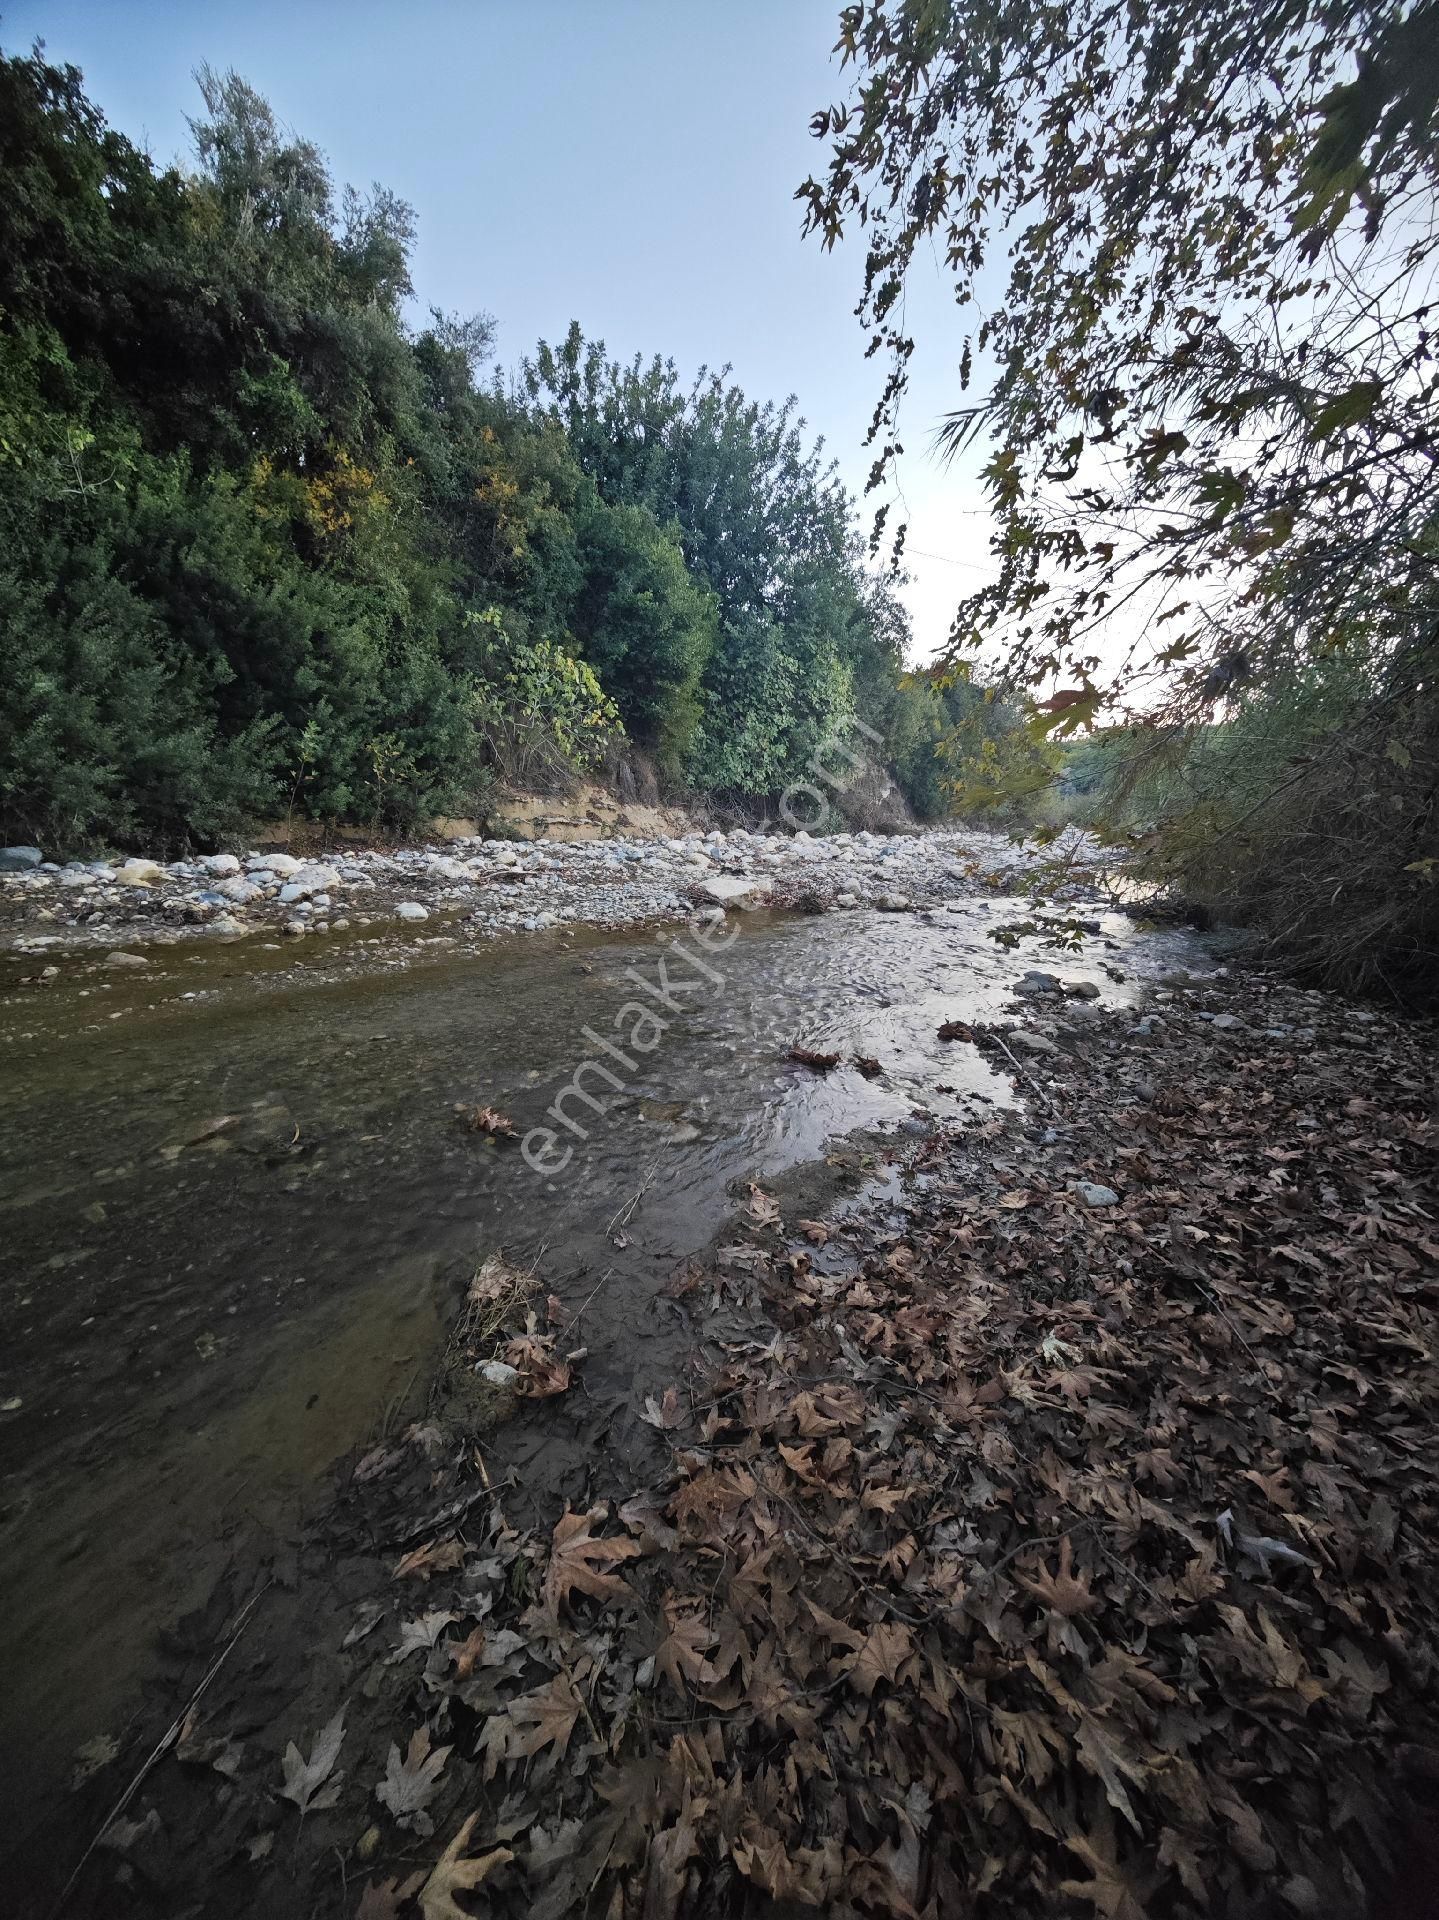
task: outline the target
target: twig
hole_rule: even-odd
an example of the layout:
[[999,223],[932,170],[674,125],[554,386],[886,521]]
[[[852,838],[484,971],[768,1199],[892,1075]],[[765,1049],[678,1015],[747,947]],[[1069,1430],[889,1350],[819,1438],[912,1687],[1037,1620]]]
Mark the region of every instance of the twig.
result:
[[617,1226],[624,1227],[631,1220],[640,1202],[653,1183],[659,1170],[660,1163],[657,1159],[645,1173],[637,1190],[621,1207],[612,1218],[604,1230],[607,1238]]
[[52,1911],[52,1919],[60,1914],[94,1851],[114,1823],[124,1812],[154,1767],[175,1742],[190,1713],[211,1684],[242,1635],[255,1607],[273,1582],[268,1580],[246,1604],[228,1641],[213,1661],[181,1711],[152,1750],[104,1820],[81,1856],[60,1894]]
[[991,1030],[991,1036],[1010,1060],[1018,1073],[1027,1079],[1044,1100],[1052,1114],[1056,1110],[1052,1098],[1047,1090],[1014,1055],[1000,1034]]

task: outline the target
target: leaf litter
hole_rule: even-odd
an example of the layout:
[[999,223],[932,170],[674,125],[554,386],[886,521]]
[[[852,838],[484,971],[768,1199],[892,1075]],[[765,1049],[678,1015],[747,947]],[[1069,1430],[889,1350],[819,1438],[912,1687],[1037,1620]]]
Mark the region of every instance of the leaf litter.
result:
[[[595,1458],[587,1498],[538,1531],[511,1525],[504,1490],[453,1452],[433,1468],[432,1499],[457,1517],[388,1561],[391,1595],[434,1595],[387,1650],[355,1645],[389,1711],[411,1715],[378,1771],[339,1773],[344,1711],[284,1763],[284,1795],[309,1812],[357,1803],[346,1847],[376,1795],[409,1836],[313,1907],[346,1916],[604,1915],[611,1919],[796,1911],[933,1920],[968,1913],[1363,1915],[1402,1869],[1413,1781],[1436,1777],[1436,1380],[1433,1071],[1429,1034],[1378,1021],[1348,1043],[1342,1007],[1249,977],[1227,993],[1266,999],[1262,1022],[1215,1030],[1176,992],[1157,1042],[1133,1044],[1129,1014],[1065,1005],[1065,1047],[1044,1061],[1045,1110],[933,1130],[909,1153],[903,1186],[825,1223],[799,1218],[758,1186],[710,1271],[689,1269],[665,1297],[747,1302],[749,1333],[728,1313],[685,1375],[635,1401],[634,1437]],[[534,1280],[486,1264],[468,1307],[468,1338],[499,1341]],[[998,1071],[1015,1072],[998,1027],[974,1035]],[[1101,1210],[1077,1197],[1085,1179],[1123,1196]],[[428,1862],[414,1850],[432,1822],[446,1843]],[[1286,1018],[1315,1041],[1264,1033]]]

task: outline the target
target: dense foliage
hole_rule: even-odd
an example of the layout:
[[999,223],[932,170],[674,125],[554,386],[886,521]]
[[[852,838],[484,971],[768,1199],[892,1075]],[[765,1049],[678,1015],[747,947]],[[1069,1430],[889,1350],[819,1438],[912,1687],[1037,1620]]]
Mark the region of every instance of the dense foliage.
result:
[[617,369],[575,329],[559,354],[542,347],[513,389],[484,373],[494,334],[487,318],[408,320],[413,214],[389,192],[335,194],[321,153],[280,130],[264,101],[235,76],[202,72],[194,172],[159,168],[102,120],[75,73],[36,57],[0,59],[0,625],[5,637],[5,693],[0,705],[0,830],[59,850],[107,839],[179,846],[279,812],[405,827],[437,812],[476,813],[496,780],[541,786],[637,750],[671,783],[762,808],[859,701],[895,733],[896,773],[929,810],[943,807],[933,694],[903,680],[908,631],[900,606],[868,570],[851,503],[787,406],[756,406],[718,379],[682,389],[672,367]]
[[[1350,702],[1341,722],[1322,704],[1307,732],[1389,762],[1382,781],[1365,780],[1364,892],[1387,890],[1401,905],[1359,972],[1433,966],[1436,702],[1439,398],[1432,347],[1439,246],[1433,195],[1439,168],[1439,9],[1432,0],[1288,0],[1265,11],[1239,0],[994,8],[969,0],[878,0],[843,11],[840,48],[858,77],[851,101],[816,116],[830,165],[802,188],[810,225],[831,243],[858,226],[866,238],[864,321],[892,369],[874,419],[880,473],[893,458],[910,353],[902,294],[911,263],[942,259],[962,311],[981,314],[963,348],[959,381],[984,389],[942,431],[948,449],[985,446],[998,576],[957,611],[954,646],[999,648],[1011,683],[1036,695],[1057,684],[1039,728],[1071,733],[1105,710],[1175,741],[1196,741],[1240,715],[1277,750],[1249,761],[1231,819],[1246,822],[1238,892],[1278,936],[1288,939],[1296,859],[1311,912],[1334,882],[1328,855],[1290,832],[1295,800],[1318,818],[1335,751],[1295,763],[1276,743],[1306,733],[1284,721],[1344,661]],[[1198,816],[1180,819],[1168,853],[1204,839]]]

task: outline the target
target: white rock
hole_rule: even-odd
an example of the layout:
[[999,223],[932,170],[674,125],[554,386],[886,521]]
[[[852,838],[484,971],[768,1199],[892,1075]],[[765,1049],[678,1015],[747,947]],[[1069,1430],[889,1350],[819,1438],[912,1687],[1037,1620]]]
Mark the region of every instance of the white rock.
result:
[[114,969],[146,968],[150,963],[142,956],[122,951],[115,951],[107,955],[105,963],[107,967]]
[[157,862],[137,858],[129,860],[113,874],[114,883],[131,887],[150,887],[161,877],[163,870]]
[[288,878],[301,870],[304,863],[291,856],[282,853],[262,857],[260,864],[276,875],[284,878]]
[[413,922],[419,922],[426,921],[429,917],[428,909],[419,902],[409,901],[399,902],[395,909],[396,916],[404,921]]
[[1014,1029],[1008,1036],[1009,1041],[1022,1051],[1037,1055],[1052,1055],[1058,1052],[1056,1044],[1048,1038],[1024,1029]]
[[1105,1207],[1117,1204],[1120,1196],[1113,1188],[1085,1180],[1075,1182],[1074,1190],[1086,1205],[1094,1207]]
[[213,890],[227,900],[239,904],[245,904],[262,896],[262,888],[254,879],[237,876],[220,881]]
[[493,1360],[483,1364],[477,1369],[483,1378],[497,1387],[509,1387],[514,1385],[520,1377],[518,1369],[501,1361]]
[[238,874],[241,869],[239,859],[231,854],[218,854],[202,858],[199,864],[209,874],[222,877]]
[[755,893],[760,886],[759,882],[728,875],[716,874],[707,877],[699,883],[699,890],[707,899],[720,904],[745,898]]

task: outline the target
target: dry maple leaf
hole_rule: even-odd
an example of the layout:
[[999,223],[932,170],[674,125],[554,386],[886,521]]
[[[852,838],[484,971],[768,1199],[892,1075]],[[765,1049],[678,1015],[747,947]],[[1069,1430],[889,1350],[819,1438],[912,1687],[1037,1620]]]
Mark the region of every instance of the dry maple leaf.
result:
[[872,1080],[879,1077],[883,1071],[880,1061],[873,1056],[856,1056],[853,1063],[856,1069],[865,1079]]
[[641,1420],[661,1430],[672,1430],[685,1424],[688,1417],[680,1405],[677,1387],[671,1386],[666,1388],[659,1403],[651,1396],[646,1397],[644,1411],[638,1416]]
[[332,1807],[338,1799],[343,1773],[335,1773],[335,1763],[344,1738],[344,1717],[346,1709],[343,1705],[315,1737],[308,1761],[304,1760],[294,1742],[288,1744],[282,1763],[284,1782],[280,1793],[298,1806],[302,1819],[308,1810]]
[[462,1108],[461,1117],[468,1130],[492,1137],[512,1138],[516,1136],[516,1130],[509,1116],[489,1106],[479,1106],[471,1108]]
[[436,1644],[445,1627],[460,1617],[453,1611],[436,1610],[401,1624],[401,1637],[395,1648],[387,1658],[385,1664],[392,1665],[402,1660],[415,1651],[427,1651]]
[[575,1589],[605,1603],[632,1596],[632,1589],[620,1578],[602,1569],[638,1555],[639,1547],[635,1540],[624,1538],[596,1539],[590,1533],[593,1515],[566,1511],[554,1529],[550,1559],[545,1578],[544,1589],[547,1602],[557,1612]]
[[799,1229],[812,1244],[823,1247],[831,1235],[831,1228],[824,1222],[803,1219],[798,1222]]
[[972,1043],[975,1038],[973,1028],[961,1021],[949,1021],[942,1024],[937,1031],[937,1036],[941,1041],[948,1042],[956,1041]]
[[1065,1534],[1060,1543],[1058,1575],[1051,1575],[1047,1569],[1035,1577],[1017,1576],[1021,1585],[1047,1606],[1066,1617],[1072,1617],[1092,1611],[1102,1605],[1102,1599],[1092,1593],[1086,1578],[1074,1576],[1072,1572],[1072,1546],[1069,1536]]
[[748,1211],[749,1217],[762,1226],[779,1225],[781,1217],[779,1205],[771,1196],[756,1185],[751,1184],[749,1188],[750,1197]]
[[684,1895],[687,1863],[700,1851],[697,1831],[690,1818],[688,1789],[675,1826],[650,1834],[642,1907],[644,1920],[677,1920]]
[[432,1542],[417,1548],[406,1554],[393,1570],[393,1577],[414,1577],[427,1581],[434,1572],[451,1571],[463,1565],[465,1556],[464,1547],[454,1538],[444,1542]]
[[913,1637],[909,1627],[901,1623],[881,1623],[870,1628],[864,1643],[858,1650],[848,1668],[848,1679],[855,1690],[866,1697],[871,1696],[878,1680],[895,1681],[900,1666],[913,1650]]
[[569,1675],[563,1673],[554,1677],[546,1686],[512,1701],[507,1711],[513,1731],[507,1751],[511,1757],[528,1757],[553,1744],[556,1760],[564,1755],[576,1724],[584,1709],[584,1703]]
[[420,1890],[420,1907],[425,1920],[473,1920],[473,1916],[459,1906],[453,1897],[457,1891],[469,1891],[479,1886],[497,1868],[513,1860],[513,1853],[507,1848],[501,1847],[470,1861],[462,1858],[480,1814],[476,1813],[467,1818]]
[[656,1669],[666,1677],[682,1702],[687,1699],[685,1681],[697,1688],[714,1684],[720,1677],[705,1655],[714,1647],[717,1637],[701,1614],[679,1614],[671,1599],[666,1600],[664,1608],[668,1631],[654,1654]]
[[399,1825],[425,1837],[433,1833],[433,1823],[425,1810],[438,1788],[438,1778],[453,1748],[446,1746],[431,1751],[429,1728],[423,1725],[412,1734],[403,1760],[397,1744],[392,1743],[388,1751],[385,1780],[376,1787],[376,1796],[394,1815]]
[[572,1371],[568,1363],[555,1356],[553,1339],[549,1336],[527,1334],[519,1336],[507,1343],[501,1357],[506,1364],[515,1368],[520,1376],[514,1390],[523,1397],[549,1397],[566,1392],[572,1384]]

